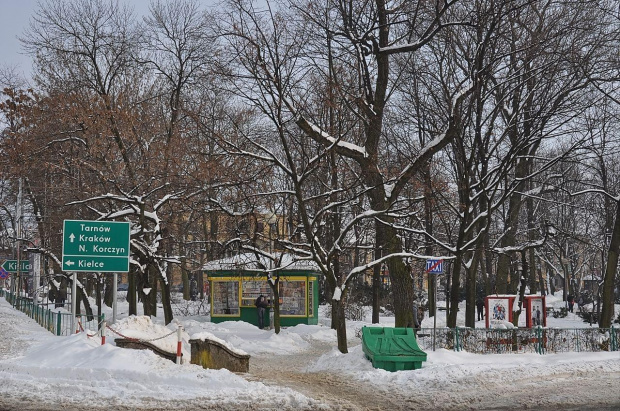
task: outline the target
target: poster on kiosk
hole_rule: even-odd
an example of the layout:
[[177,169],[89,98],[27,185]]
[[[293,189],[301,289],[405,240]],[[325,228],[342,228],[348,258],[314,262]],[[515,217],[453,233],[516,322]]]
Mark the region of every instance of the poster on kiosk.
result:
[[527,314],[526,321],[526,327],[531,328],[539,326],[545,327],[547,326],[546,321],[545,296],[529,295],[525,297],[524,305]]
[[486,296],[486,328],[506,328],[506,322],[512,322],[512,303],[516,296],[504,295]]
[[[513,306],[517,296],[513,295],[495,295],[486,297],[486,311],[485,320],[487,328],[506,328],[506,323],[513,323]],[[524,327],[531,328],[539,326],[546,327],[545,297],[538,295],[526,295],[523,302],[518,327]]]

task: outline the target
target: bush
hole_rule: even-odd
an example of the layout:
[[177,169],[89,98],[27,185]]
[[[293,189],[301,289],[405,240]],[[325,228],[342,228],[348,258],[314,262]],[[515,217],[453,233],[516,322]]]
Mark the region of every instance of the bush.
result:
[[561,307],[558,312],[558,310],[554,309],[552,312],[552,316],[555,318],[563,318],[567,317],[568,313],[568,309],[565,307]]
[[[362,305],[355,302],[349,302],[345,307],[345,319],[353,321],[364,321],[366,313],[366,306]],[[327,318],[331,318],[332,311],[330,305],[328,310],[326,308],[324,315]]]
[[363,321],[365,318],[365,306],[355,303],[350,303],[345,306],[345,319],[353,321]]
[[197,301],[188,301],[184,300],[182,297],[178,298],[172,298],[172,308],[174,316],[205,316],[210,314],[210,305],[207,298],[201,299],[203,300],[198,299]]

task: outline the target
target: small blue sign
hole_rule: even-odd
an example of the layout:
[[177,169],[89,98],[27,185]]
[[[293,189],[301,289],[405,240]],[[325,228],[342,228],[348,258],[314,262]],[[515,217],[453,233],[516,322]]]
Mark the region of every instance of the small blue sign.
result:
[[426,272],[432,274],[442,274],[443,272],[443,260],[427,260],[426,265]]

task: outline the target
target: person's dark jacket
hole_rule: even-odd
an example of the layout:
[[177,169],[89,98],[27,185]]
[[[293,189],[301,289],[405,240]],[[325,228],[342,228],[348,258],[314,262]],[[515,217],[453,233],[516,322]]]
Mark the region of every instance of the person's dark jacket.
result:
[[269,305],[266,299],[257,299],[256,303],[256,307],[259,308],[268,308],[269,306]]

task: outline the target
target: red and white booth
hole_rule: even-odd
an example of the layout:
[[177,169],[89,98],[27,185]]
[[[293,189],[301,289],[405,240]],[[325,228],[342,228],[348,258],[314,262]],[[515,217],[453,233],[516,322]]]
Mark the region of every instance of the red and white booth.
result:
[[[485,298],[485,318],[486,328],[497,326],[506,322],[513,323],[513,305],[517,297],[516,295],[492,295]],[[535,295],[526,295],[523,302],[521,315],[519,315],[519,327],[531,328],[540,325],[546,328],[545,296]]]

